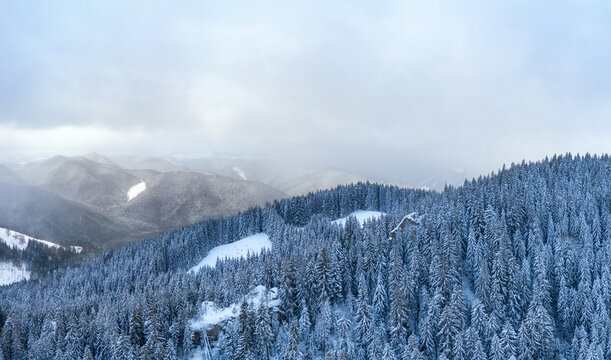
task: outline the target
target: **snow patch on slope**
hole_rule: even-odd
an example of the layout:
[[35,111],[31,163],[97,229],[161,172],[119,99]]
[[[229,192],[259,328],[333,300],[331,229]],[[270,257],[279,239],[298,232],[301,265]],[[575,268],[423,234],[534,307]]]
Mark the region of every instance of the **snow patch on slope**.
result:
[[12,283],[17,282],[24,280],[28,280],[30,277],[30,272],[26,270],[24,266],[17,267],[12,262],[0,262],[0,286],[8,285]]
[[391,229],[391,234],[396,232],[400,230],[409,222],[415,225],[420,225],[422,220],[422,216],[418,216],[416,212],[412,212],[404,217],[396,227],[392,230]]
[[133,186],[128,190],[127,194],[128,202],[130,201],[139,195],[144,191],[146,190],[146,184],[143,180],[141,182]]
[[245,258],[249,255],[257,255],[264,249],[268,250],[272,248],[272,244],[267,234],[263,233],[259,233],[234,242],[218,246],[212,249],[205,258],[201,260],[199,264],[190,269],[189,272],[198,272],[201,268],[206,267],[214,268],[218,260],[241,258]]
[[[189,323],[190,327],[195,330],[207,330],[218,324],[236,317],[240,316],[241,306],[242,302],[238,302],[224,308],[220,308],[211,301],[206,301],[201,304],[199,315]],[[259,308],[261,303],[267,302],[268,308],[274,308],[280,306],[281,302],[278,296],[278,289],[274,287],[268,291],[264,285],[260,285],[255,287],[252,291],[245,296],[245,299],[251,308],[255,310]]]
[[238,176],[244,180],[248,180],[244,171],[240,168],[236,166],[234,166],[233,168],[232,166],[232,171],[238,175]]
[[331,224],[336,224],[341,226],[345,226],[346,222],[349,217],[355,217],[361,226],[368,220],[379,219],[383,215],[385,215],[385,213],[378,211],[362,210],[358,210],[349,214],[348,216],[334,220]]
[[82,247],[78,246],[71,246],[67,247],[49,241],[38,239],[9,229],[1,228],[0,226],[0,242],[2,242],[14,249],[23,250],[25,249],[30,241],[34,241],[46,245],[47,247],[59,249],[60,248],[78,253],[82,252]]

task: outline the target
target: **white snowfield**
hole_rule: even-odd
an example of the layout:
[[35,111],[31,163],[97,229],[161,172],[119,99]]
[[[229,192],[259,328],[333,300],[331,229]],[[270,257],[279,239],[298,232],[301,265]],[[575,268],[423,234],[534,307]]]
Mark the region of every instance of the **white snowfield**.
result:
[[143,180],[141,182],[133,186],[128,190],[127,194],[128,202],[135,198],[139,195],[144,191],[146,190],[146,184]]
[[20,267],[15,266],[12,262],[0,262],[0,286],[8,285],[12,283],[17,282],[24,280],[28,280],[30,277],[30,272],[25,269],[23,265]]
[[214,268],[218,260],[245,258],[249,255],[253,256],[260,254],[262,250],[269,250],[272,248],[272,244],[267,234],[263,233],[259,233],[234,242],[218,246],[210,250],[206,257],[200,261],[200,263],[188,271],[196,273],[204,267],[209,267]]
[[78,253],[82,252],[82,247],[78,246],[64,246],[48,241],[34,238],[25,234],[21,233],[8,229],[0,227],[0,241],[3,242],[10,247],[14,249],[23,250],[25,249],[30,241],[34,241],[45,245],[51,248],[55,248],[57,249],[61,248]]
[[358,210],[349,214],[348,216],[334,220],[332,223],[342,226],[345,226],[346,222],[349,217],[355,217],[361,226],[368,220],[377,219],[386,214],[383,212],[378,211],[362,210]]
[[[212,302],[206,301],[201,304],[200,312],[198,316],[189,323],[190,327],[195,330],[207,330],[220,323],[239,316],[241,309],[242,302],[235,303],[225,308],[219,308]],[[268,291],[265,286],[260,285],[256,287],[244,297],[251,309],[255,310],[259,309],[261,303],[267,304],[268,308],[275,308],[281,305],[281,301],[278,297],[278,289],[274,287]]]

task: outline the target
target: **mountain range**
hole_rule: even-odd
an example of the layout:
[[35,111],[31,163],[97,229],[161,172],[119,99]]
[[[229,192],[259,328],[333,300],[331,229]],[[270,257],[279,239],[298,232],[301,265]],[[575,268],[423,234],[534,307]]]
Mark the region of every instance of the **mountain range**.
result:
[[[250,359],[465,360],[570,360],[611,359],[611,186],[611,157],[566,154],[531,163],[523,162],[440,192],[368,183],[361,183],[285,199],[224,218],[208,220],[84,259],[76,267],[60,268],[45,276],[0,287],[0,357],[11,359],[176,359],[219,360]],[[16,277],[22,275],[16,267],[6,270]]]
[[93,250],[114,247],[161,232],[175,229],[209,219],[223,217],[279,199],[366,180],[364,177],[342,171],[314,169],[270,161],[229,158],[169,159],[159,158],[111,157],[93,153],[76,157],[58,156],[11,166],[0,165],[0,226],[9,229],[65,245],[78,245]]

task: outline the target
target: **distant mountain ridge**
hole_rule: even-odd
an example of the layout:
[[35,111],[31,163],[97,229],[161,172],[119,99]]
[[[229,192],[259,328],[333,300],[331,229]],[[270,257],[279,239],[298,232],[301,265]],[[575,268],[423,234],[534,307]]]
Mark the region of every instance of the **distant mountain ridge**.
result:
[[[73,157],[58,156],[17,166],[12,170],[6,167],[0,168],[0,193],[6,199],[0,205],[0,224],[15,229],[65,244],[83,244],[99,248],[114,247],[162,231],[170,230],[211,218],[230,215],[254,206],[285,197],[283,193],[263,184],[252,181],[241,181],[216,175],[189,171],[162,172],[152,169],[129,169],[121,167],[112,159],[96,154]],[[128,198],[129,189],[141,182],[146,188],[133,199]],[[156,161],[148,159],[149,164]]]
[[321,169],[313,168],[264,159],[252,159],[221,157],[213,157],[209,158],[189,159],[176,159],[175,162],[196,170],[210,172],[240,180],[248,180],[260,182],[275,188],[290,196],[298,196],[317,191],[334,188],[338,186],[372,180],[360,175],[344,171],[329,169]]
[[129,239],[150,233],[152,229],[130,226],[123,221],[106,216],[82,204],[66,199],[51,192],[34,186],[12,184],[0,181],[0,227],[8,228],[40,238],[46,239],[64,245],[75,245],[84,246],[89,248],[117,242],[121,243]]
[[[92,153],[82,156],[57,156],[10,167],[0,165],[0,225],[65,245],[74,245],[100,249],[118,246],[163,231],[167,231],[213,218],[225,217],[275,200],[367,180],[360,176],[343,171],[314,169],[264,160],[253,160],[233,158],[171,159],[153,157],[143,158],[129,156],[113,157]],[[141,188],[134,193],[135,185]]]

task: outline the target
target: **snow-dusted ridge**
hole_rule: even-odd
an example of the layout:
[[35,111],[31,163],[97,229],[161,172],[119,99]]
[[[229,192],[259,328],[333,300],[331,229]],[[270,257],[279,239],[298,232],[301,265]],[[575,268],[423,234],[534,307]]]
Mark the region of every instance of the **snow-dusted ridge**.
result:
[[214,268],[218,260],[241,258],[245,258],[249,255],[258,255],[263,250],[268,250],[272,248],[272,244],[267,234],[263,233],[259,233],[239,240],[234,242],[218,246],[210,250],[207,256],[202,259],[199,264],[190,269],[189,272],[197,272],[204,267],[209,267]]
[[336,224],[341,226],[345,226],[346,222],[349,217],[355,217],[362,227],[367,220],[378,219],[382,216],[387,214],[383,213],[385,212],[366,210],[358,210],[349,214],[348,216],[334,220],[333,219],[332,224]]
[[146,190],[146,184],[143,180],[141,182],[133,186],[128,190],[127,195],[128,202],[135,198],[139,195],[144,191]]
[[78,246],[64,246],[48,241],[34,238],[34,237],[8,229],[0,227],[0,242],[2,242],[14,249],[23,250],[25,249],[30,241],[34,241],[42,244],[47,246],[47,247],[59,249],[60,248],[77,253],[79,253],[82,251],[82,247]]

